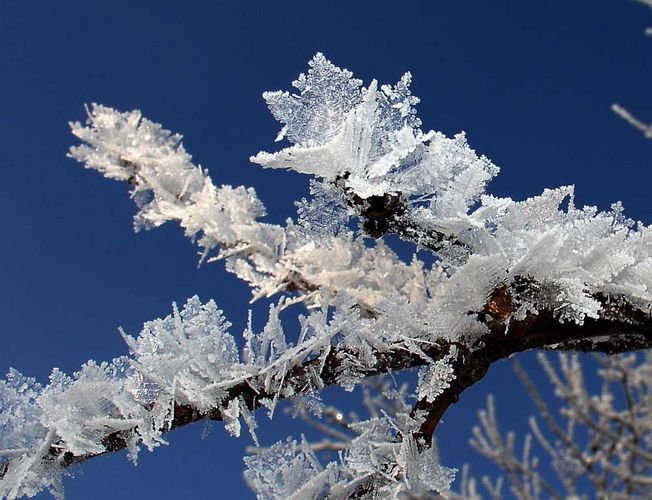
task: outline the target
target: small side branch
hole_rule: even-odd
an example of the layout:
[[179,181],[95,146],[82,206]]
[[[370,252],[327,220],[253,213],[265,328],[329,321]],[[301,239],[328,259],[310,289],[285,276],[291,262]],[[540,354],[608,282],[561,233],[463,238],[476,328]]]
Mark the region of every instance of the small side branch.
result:
[[643,122],[631,114],[628,110],[621,106],[617,104],[612,104],[612,111],[632,126],[642,132],[647,139],[652,139],[652,125]]

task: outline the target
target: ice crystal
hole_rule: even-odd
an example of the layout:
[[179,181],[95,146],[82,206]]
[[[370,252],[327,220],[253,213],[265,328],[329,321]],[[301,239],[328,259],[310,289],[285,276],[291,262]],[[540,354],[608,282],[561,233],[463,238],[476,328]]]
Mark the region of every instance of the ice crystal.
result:
[[399,499],[408,496],[447,492],[454,478],[455,470],[441,466],[432,450],[421,452],[413,439],[409,436],[401,441],[396,441],[396,433],[400,430],[386,417],[361,421],[354,429],[360,433],[350,444],[338,462],[331,462],[324,466],[303,438],[301,443],[291,440],[280,442],[253,455],[245,457],[245,479],[261,500],[285,498],[298,499],[348,498],[354,494],[358,497],[367,499],[378,498]]
[[42,389],[41,385],[32,378],[26,377],[15,369],[11,369],[4,380],[0,380],[0,456],[8,458],[20,454],[23,450],[31,448],[45,437],[47,430],[41,423],[42,411],[39,407],[36,400]]
[[275,118],[285,125],[277,140],[287,137],[291,142],[304,146],[315,146],[323,144],[334,137],[339,130],[347,113],[361,102],[360,88],[363,81],[353,78],[350,71],[338,68],[325,58],[323,54],[317,53],[309,63],[310,68],[307,74],[302,74],[293,82],[293,86],[301,93],[298,95],[280,91],[272,92],[265,92],[263,96]]
[[305,442],[299,443],[290,439],[286,442],[279,442],[262,452],[258,454],[244,458],[246,468],[244,475],[247,482],[256,493],[260,500],[293,499],[323,499],[327,498],[328,487],[336,477],[334,465],[329,464],[325,469]]
[[229,401],[227,407],[222,409],[221,413],[225,424],[225,428],[232,436],[239,437],[240,433],[241,427],[239,419],[240,415],[240,401],[236,399]]
[[298,217],[297,228],[302,238],[307,242],[313,241],[319,244],[328,244],[332,237],[341,234],[346,231],[350,215],[345,207],[345,201],[340,191],[332,185],[312,179],[310,183],[310,193],[313,197],[309,200],[303,199],[296,203]]
[[134,366],[147,379],[157,385],[159,389],[179,403],[193,405],[201,411],[209,410],[221,396],[220,390],[207,391],[205,387],[229,377],[231,368],[238,363],[238,356],[235,340],[227,331],[230,325],[212,300],[203,305],[196,296],[188,300],[181,312],[174,305],[174,314],[165,318],[146,323],[139,337],[135,338],[125,335],[125,339],[132,353]]
[[451,346],[451,350],[448,355],[432,364],[421,369],[419,373],[417,392],[418,399],[432,402],[450,386],[450,384],[456,377],[454,369],[451,363],[456,356],[456,348]]
[[[432,448],[420,452],[417,444],[411,436],[415,422],[408,418],[402,423],[385,415],[379,418],[374,418],[357,423],[353,428],[359,435],[352,441],[342,459],[341,476],[348,477],[348,481],[342,481],[332,489],[341,493],[351,493],[350,487],[366,481],[371,483],[370,494],[362,498],[373,498],[377,496],[394,499],[431,493],[446,493],[455,477],[455,470],[440,466]],[[397,434],[405,436],[397,441]]]
[[[361,82],[352,78],[352,73],[335,68],[319,53],[311,62],[316,83],[313,91],[312,74],[297,81],[305,92],[298,96],[277,92],[265,95],[268,102],[273,99],[270,107],[275,117],[286,124],[284,129],[289,133],[295,145],[273,154],[260,152],[251,160],[266,167],[287,168],[333,180],[340,177],[346,177],[346,185],[364,199],[396,188],[386,176],[397,168],[429,139],[430,134],[423,134],[419,128],[420,122],[411,107],[419,101],[409,91],[411,76],[407,73],[395,86],[383,85],[379,91],[377,82],[373,81],[368,88],[360,88]],[[316,107],[317,111],[311,114],[311,122],[305,119],[304,112]],[[323,129],[318,135],[311,130],[316,124]],[[295,127],[305,129],[300,135],[294,132]]]

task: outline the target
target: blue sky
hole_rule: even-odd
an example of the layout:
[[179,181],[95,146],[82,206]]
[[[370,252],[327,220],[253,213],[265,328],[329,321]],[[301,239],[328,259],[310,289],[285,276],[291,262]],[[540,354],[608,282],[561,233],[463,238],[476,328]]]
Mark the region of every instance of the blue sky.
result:
[[[610,104],[617,101],[651,120],[652,38],[642,35],[652,16],[644,7],[625,0],[552,0],[545,2],[467,0],[453,1],[371,1],[129,2],[16,2],[1,0],[0,5],[0,147],[0,211],[5,244],[0,247],[2,334],[0,372],[12,366],[43,381],[53,366],[71,373],[90,357],[103,361],[127,352],[116,327],[135,335],[143,321],[168,314],[172,301],[182,302],[191,295],[215,299],[239,333],[245,321],[249,291],[218,264],[197,267],[196,251],[174,225],[134,236],[131,229],[132,205],[124,185],[102,179],[64,156],[73,142],[66,123],[84,118],[83,103],[98,102],[123,110],[140,108],[148,118],[184,135],[187,150],[210,171],[215,183],[253,185],[269,210],[269,219],[277,223],[294,214],[292,201],[306,194],[307,179],[290,173],[262,170],[248,162],[249,155],[271,147],[278,128],[261,99],[262,91],[287,88],[317,50],[363,79],[393,84],[407,69],[414,74],[413,92],[423,100],[418,108],[425,127],[450,133],[466,130],[470,144],[501,167],[501,175],[488,186],[491,193],[520,199],[563,184],[576,184],[578,205],[593,204],[605,209],[615,200],[623,201],[628,216],[649,223],[652,143],[611,114]],[[251,495],[241,482],[241,455],[248,438],[228,438],[221,425],[199,425],[170,434],[170,445],[150,454],[145,451],[134,469],[122,454],[93,460],[66,482],[68,498],[247,498]],[[445,465],[459,465],[473,456],[466,444],[477,409],[489,392],[495,392],[505,425],[520,428],[531,409],[523,406],[509,367],[497,366],[454,407],[438,430]],[[293,430],[293,423],[281,421],[261,432],[268,444]],[[473,461],[475,473],[488,471],[482,461]]]

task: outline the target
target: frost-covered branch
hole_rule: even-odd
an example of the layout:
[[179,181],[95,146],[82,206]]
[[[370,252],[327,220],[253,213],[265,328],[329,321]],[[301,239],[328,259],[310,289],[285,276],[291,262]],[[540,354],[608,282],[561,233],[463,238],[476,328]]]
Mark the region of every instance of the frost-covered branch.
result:
[[[515,364],[516,371],[537,409],[538,417],[530,417],[531,435],[525,438],[524,453],[531,457],[528,461],[521,461],[515,453],[515,435],[509,432],[505,438],[498,427],[493,401],[489,400],[488,409],[480,414],[481,426],[474,428],[473,446],[483,455],[495,463],[507,474],[512,490],[520,499],[533,500],[541,497],[540,493],[524,487],[525,483],[534,481],[539,484],[548,496],[581,498],[580,489],[587,482],[591,485],[595,498],[604,499],[648,498],[652,492],[652,483],[649,479],[652,469],[650,417],[652,413],[652,400],[650,396],[650,354],[646,353],[596,357],[597,374],[602,386],[598,391],[590,390],[585,381],[582,365],[576,355],[560,354],[558,368],[543,354],[538,357],[561,404],[559,412],[562,422],[550,410],[536,387],[520,364]],[[555,488],[542,478],[533,445],[549,457],[559,488]],[[546,426],[538,424],[540,418]]]
[[[311,176],[311,199],[297,202],[298,218],[279,225],[262,222],[266,210],[252,188],[216,185],[206,171],[192,162],[179,137],[135,112],[122,113],[100,105],[90,107],[86,124],[71,123],[73,134],[83,142],[70,150],[70,156],[109,178],[128,182],[137,206],[135,229],[154,227],[175,220],[201,249],[201,260],[226,260],[226,268],[252,287],[253,299],[280,295],[262,332],[245,331],[241,353],[217,305],[192,299],[169,317],[146,324],[139,338],[125,337],[132,356],[101,364],[90,362],[71,378],[56,371],[46,387],[12,372],[0,391],[0,452],[6,461],[0,470],[0,492],[10,497],[32,494],[47,486],[59,492],[60,476],[70,465],[126,447],[134,458],[139,446],[156,447],[169,430],[206,418],[224,421],[228,432],[239,436],[242,420],[260,452],[247,460],[246,478],[261,498],[298,498],[417,495],[448,490],[454,473],[439,465],[432,443],[433,432],[445,411],[498,360],[530,348],[617,352],[647,348],[652,344],[652,228],[625,218],[619,202],[608,211],[575,207],[573,186],[547,190],[522,202],[485,194],[487,182],[499,172],[492,162],[469,147],[464,132],[449,138],[438,132],[421,130],[407,72],[395,85],[363,84],[318,53],[310,62],[310,69],[293,83],[297,93],[273,92],[264,95],[273,115],[284,125],[277,139],[290,141],[277,152],[256,154],[251,161],[267,168],[288,168]],[[311,400],[328,384],[351,390],[365,378],[422,366],[414,402],[382,407],[367,399],[370,419],[348,421],[350,443],[336,461],[322,465],[311,443],[292,441],[259,447],[254,410],[265,406],[271,416],[280,399]],[[278,314],[297,301],[309,306],[309,315],[299,317],[299,338],[287,339]],[[403,262],[382,236],[394,233],[413,247],[415,254],[409,263]],[[536,492],[543,482],[529,482],[520,490]],[[419,258],[419,251],[430,252],[429,264]]]
[[[205,170],[193,163],[180,142],[180,137],[141,117],[140,112],[120,113],[100,105],[94,105],[89,110],[87,127],[77,123],[71,124],[72,132],[86,143],[71,149],[70,156],[99,171],[109,178],[128,181],[138,208],[134,223],[136,230],[154,228],[168,221],[177,221],[188,236],[200,246],[202,260],[217,251],[212,260],[226,260],[227,269],[251,285],[254,291],[254,299],[285,291],[299,293],[301,299],[314,306],[328,304],[335,293],[344,290],[350,295],[358,298],[362,308],[372,307],[385,296],[390,285],[393,292],[409,296],[424,287],[419,261],[406,265],[399,260],[391,249],[381,242],[371,249],[346,231],[330,238],[327,245],[320,245],[289,220],[287,227],[258,222],[266,211],[252,188],[224,186],[216,187]],[[323,269],[322,262],[329,261],[329,269]]]
[[[352,308],[347,316],[337,314],[329,321],[318,311],[303,321],[303,342],[294,347],[287,347],[274,307],[264,332],[258,335],[246,331],[247,347],[239,362],[234,339],[225,331],[228,326],[214,304],[202,305],[195,298],[172,316],[146,324],[139,339],[127,338],[133,358],[119,358],[108,364],[88,363],[71,379],[55,371],[48,386],[44,387],[13,373],[3,387],[3,397],[10,407],[20,404],[22,409],[8,422],[12,431],[4,436],[10,444],[3,444],[3,454],[12,456],[0,482],[6,495],[36,491],[44,484],[25,481],[27,471],[41,478],[45,468],[61,473],[65,467],[104,453],[128,447],[135,458],[139,442],[151,449],[162,443],[162,434],[172,429],[206,418],[225,420],[228,431],[239,434],[239,415],[250,425],[253,420],[249,412],[263,405],[272,410],[278,399],[310,393],[326,385],[341,384],[348,386],[360,378],[422,365],[437,360],[448,362],[452,352],[461,352],[452,363],[454,378],[434,379],[423,383],[443,387],[437,392],[424,390],[428,413],[413,430],[415,439],[429,439],[438,419],[469,385],[480,379],[491,363],[515,352],[540,347],[559,340],[606,335],[611,328],[626,334],[630,330],[646,336],[652,342],[652,326],[588,319],[586,328],[572,323],[560,323],[550,315],[543,313],[512,322],[506,332],[506,325],[490,324],[494,336],[483,339],[486,345],[466,348],[459,344],[425,344],[417,355],[400,342],[372,351],[375,363],[366,367],[359,355],[370,346],[361,343],[347,344],[347,337],[387,326],[382,318],[363,318]],[[25,415],[30,415],[30,425],[25,426]],[[34,448],[29,441],[40,444]]]
[[[643,122],[627,109],[619,104],[612,104],[612,111],[625,121],[638,130],[643,133],[644,137],[647,139],[652,139],[652,124]],[[652,0],[636,0],[639,2],[652,9]],[[645,32],[648,36],[652,36],[652,28],[647,28]]]
[[623,107],[617,104],[612,104],[612,111],[624,120],[635,128],[642,132],[647,139],[652,139],[652,125],[643,122],[637,118],[629,111]]

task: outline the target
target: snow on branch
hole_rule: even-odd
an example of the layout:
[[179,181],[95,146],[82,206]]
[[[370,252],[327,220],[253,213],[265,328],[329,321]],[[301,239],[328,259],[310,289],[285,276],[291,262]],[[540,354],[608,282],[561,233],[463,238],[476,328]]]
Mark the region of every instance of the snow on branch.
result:
[[[240,430],[239,416],[253,433],[255,425],[251,411],[263,405],[271,411],[280,399],[308,396],[326,385],[339,384],[349,387],[360,378],[427,364],[436,359],[442,378],[436,378],[430,370],[419,385],[423,398],[413,411],[404,410],[402,424],[395,423],[383,442],[396,451],[402,471],[395,479],[386,478],[389,458],[368,462],[379,464],[368,470],[352,468],[348,461],[336,466],[346,468],[341,479],[348,487],[369,488],[369,483],[393,485],[396,494],[408,487],[434,483],[401,482],[414,460],[436,466],[427,456],[429,452],[419,444],[432,430],[445,410],[467,387],[482,377],[490,364],[513,353],[569,339],[599,337],[614,329],[624,334],[637,331],[645,341],[639,348],[652,346],[652,321],[645,325],[591,320],[582,326],[572,323],[559,324],[551,315],[544,313],[515,321],[509,326],[490,321],[491,334],[470,348],[462,344],[425,341],[422,350],[414,353],[402,339],[382,344],[387,322],[382,318],[362,318],[351,302],[340,306],[330,321],[319,311],[302,320],[301,342],[293,347],[286,340],[274,306],[266,326],[260,334],[245,331],[246,348],[240,361],[226,321],[212,301],[203,306],[195,297],[181,310],[163,319],[146,323],[138,339],[126,337],[132,356],[97,365],[91,361],[71,378],[55,370],[47,387],[12,371],[1,387],[2,454],[6,460],[0,467],[0,493],[10,498],[34,494],[47,486],[60,495],[60,478],[69,466],[104,453],[128,447],[134,461],[141,443],[150,449],[164,443],[164,432],[205,418],[224,420],[227,430],[237,436]],[[442,468],[436,478],[451,476]]]
[[484,156],[477,156],[467,143],[463,133],[450,140],[438,132],[422,132],[414,108],[418,101],[409,90],[411,77],[408,73],[394,86],[380,85],[373,81],[367,89],[347,71],[338,68],[319,53],[310,63],[310,70],[293,83],[299,93],[275,92],[264,95],[273,114],[282,124],[292,145],[275,153],[260,153],[251,160],[266,167],[287,168],[322,178],[324,183],[339,187],[343,201],[365,223],[363,228],[376,238],[390,231],[436,252],[450,274],[462,272],[465,266],[472,266],[470,255],[482,256],[507,272],[500,279],[509,286],[524,278],[534,283],[521,297],[518,316],[544,307],[556,311],[560,319],[581,322],[585,316],[598,318],[600,305],[591,295],[599,292],[624,296],[646,311],[650,303],[650,272],[642,270],[650,265],[650,229],[625,218],[620,203],[613,204],[611,212],[600,212],[594,207],[575,208],[573,186],[545,190],[541,195],[521,202],[484,195],[486,183],[498,173],[498,168]]
[[[535,500],[541,498],[583,498],[582,492],[589,483],[596,498],[648,498],[652,492],[652,455],[650,448],[650,353],[631,353],[615,356],[597,356],[582,363],[577,355],[559,354],[557,364],[549,357],[540,352],[539,361],[561,405],[558,412],[553,412],[523,366],[514,358],[513,365],[516,373],[536,407],[537,415],[529,418],[530,433],[524,437],[522,452],[517,451],[517,438],[514,432],[503,433],[499,428],[494,398],[490,397],[487,402],[487,408],[479,413],[480,425],[474,427],[471,445],[482,455],[497,465],[507,477],[512,495],[525,500]],[[538,452],[548,456],[555,478],[544,479]],[[595,366],[597,385],[585,381],[586,367]]]
[[[134,111],[126,113],[92,104],[85,124],[71,123],[72,133],[83,142],[70,150],[70,156],[107,177],[128,182],[137,206],[135,229],[155,227],[175,220],[201,248],[201,259],[226,260],[226,268],[251,286],[254,298],[281,294],[261,334],[247,328],[241,355],[227,323],[214,303],[202,304],[195,298],[166,318],[146,323],[139,337],[124,336],[132,355],[105,363],[90,361],[71,377],[55,371],[45,387],[12,371],[0,387],[0,452],[6,461],[0,467],[0,493],[13,498],[49,487],[59,494],[61,474],[70,466],[100,454],[127,448],[134,459],[141,444],[151,449],[163,443],[164,432],[206,418],[223,420],[229,433],[239,435],[244,422],[256,442],[254,410],[264,405],[271,417],[280,399],[311,399],[329,384],[351,390],[365,377],[423,366],[413,407],[380,414],[349,430],[357,435],[338,460],[323,466],[307,444],[289,441],[248,461],[247,479],[263,499],[293,494],[317,499],[321,494],[395,497],[448,489],[453,472],[437,464],[431,447],[433,432],[445,410],[496,361],[522,350],[541,348],[617,352],[651,347],[652,339],[652,228],[625,218],[620,202],[607,211],[575,206],[573,186],[544,190],[541,195],[520,201],[485,194],[487,184],[500,169],[469,146],[464,132],[449,138],[436,131],[423,132],[414,107],[419,100],[411,94],[409,72],[394,85],[364,84],[317,53],[293,85],[299,93],[275,92],[263,94],[273,114],[283,125],[277,140],[291,143],[277,152],[256,154],[251,160],[265,167],[290,169],[312,176],[312,199],[299,201],[299,219],[279,226],[260,221],[266,211],[252,188],[215,185],[205,169],[193,164],[180,138]],[[310,307],[308,316],[299,316],[300,332],[295,342],[286,338],[279,313],[298,301]],[[393,233],[415,247],[412,261],[403,263],[382,236]],[[419,258],[418,249],[432,253],[428,264]],[[282,466],[270,471],[272,459]]]
[[[124,335],[132,355],[101,364],[90,361],[71,377],[54,370],[46,387],[12,370],[0,387],[2,438],[0,452],[6,460],[0,469],[0,494],[9,498],[34,494],[47,486],[57,495],[62,495],[60,477],[70,465],[107,452],[127,447],[134,462],[141,444],[151,449],[166,443],[161,435],[173,428],[205,418],[223,420],[228,431],[237,436],[240,432],[239,416],[252,432],[256,425],[250,411],[264,405],[272,412],[279,399],[307,395],[337,381],[350,385],[352,372],[366,375],[388,369],[373,365],[366,366],[359,359],[367,347],[352,342],[348,350],[334,350],[335,338],[355,334],[357,340],[374,335],[379,343],[382,338],[376,331],[381,326],[374,320],[360,318],[358,311],[345,304],[328,320],[324,311],[317,311],[301,321],[301,342],[294,346],[287,342],[278,315],[279,307],[271,307],[268,323],[259,335],[249,329],[245,332],[246,346],[240,362],[234,339],[227,330],[230,326],[212,301],[203,306],[195,296],[179,311],[175,306],[173,315],[146,323],[137,339]],[[389,366],[417,362],[403,347],[387,345],[377,351]],[[347,482],[356,475],[346,472]]]
[[625,121],[638,130],[643,133],[646,139],[652,139],[652,124],[648,124],[643,122],[632,114],[632,113],[625,108],[617,104],[612,104],[612,111]]
[[70,148],[69,156],[102,173],[107,178],[126,181],[133,187],[132,195],[139,209],[134,221],[135,230],[156,227],[169,220],[177,220],[191,239],[201,234],[198,243],[203,249],[203,258],[219,246],[233,251],[255,241],[261,245],[255,250],[259,253],[274,252],[274,227],[257,224],[256,219],[264,215],[265,211],[254,190],[229,186],[215,187],[205,171],[191,162],[191,158],[181,143],[181,137],[142,117],[139,111],[121,113],[101,105],[93,104],[88,110],[87,127],[78,122],[70,124],[72,133],[84,142],[80,145]]
[[[132,195],[138,207],[135,222],[135,229],[156,227],[167,221],[178,221],[188,237],[195,239],[202,250],[202,260],[213,251],[218,251],[216,259],[227,259],[227,269],[254,287],[254,299],[287,290],[302,293],[305,300],[317,307],[328,302],[328,297],[341,290],[359,298],[361,303],[373,307],[386,289],[419,290],[424,285],[413,281],[419,276],[419,262],[408,266],[400,262],[392,250],[380,243],[372,249],[346,231],[330,239],[327,245],[318,245],[290,222],[287,228],[257,221],[266,213],[252,188],[224,186],[216,187],[205,170],[193,164],[180,141],[182,136],[170,132],[142,117],[139,111],[124,113],[99,105],[92,105],[88,112],[87,124],[71,123],[71,130],[85,143],[71,148],[70,156],[109,178],[128,181],[132,188]],[[323,269],[322,264],[327,257],[330,269]]]
[[[652,123],[646,123],[633,114],[626,108],[618,104],[612,104],[611,108],[613,112],[633,127],[643,133],[644,137],[647,139],[652,139]],[[652,9],[652,0],[636,0],[639,2]],[[645,32],[648,36],[652,36],[652,28],[648,27]]]

